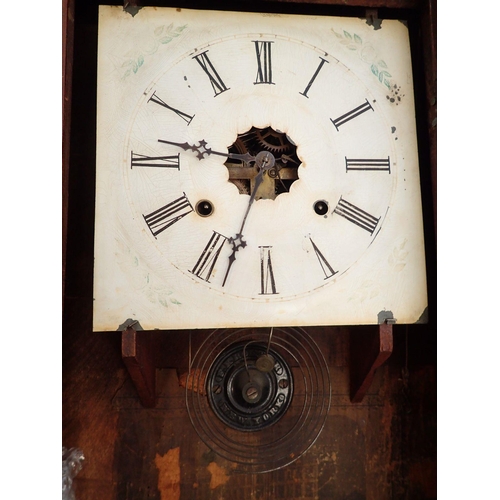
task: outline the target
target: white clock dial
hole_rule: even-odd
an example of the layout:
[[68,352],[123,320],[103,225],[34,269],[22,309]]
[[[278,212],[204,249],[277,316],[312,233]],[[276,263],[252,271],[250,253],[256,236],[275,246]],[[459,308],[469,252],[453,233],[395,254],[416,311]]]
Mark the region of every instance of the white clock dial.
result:
[[[336,32],[326,19],[302,18],[305,27],[288,34],[291,19],[286,16],[272,19],[252,14],[213,13],[202,20],[198,11],[177,12],[167,9],[162,13],[172,26],[186,26],[185,41],[153,64],[135,82],[130,78],[118,86],[126,104],[114,95],[115,127],[106,119],[111,138],[101,149],[104,174],[98,174],[98,216],[112,220],[112,233],[97,228],[97,242],[108,240],[108,263],[112,255],[122,254],[113,267],[120,285],[130,284],[113,315],[116,322],[119,312],[160,327],[194,327],[305,324],[376,323],[378,311],[399,303],[393,291],[380,293],[384,282],[397,282],[401,273],[382,278],[391,256],[404,260],[401,270],[407,267],[406,254],[412,249],[411,276],[419,272],[418,309],[425,303],[425,278],[412,102],[393,105],[381,80],[359,70],[361,64],[335,44]],[[356,307],[358,289],[369,288],[362,307]],[[331,313],[314,316],[325,304],[338,303]],[[401,73],[408,77],[409,61],[404,56]],[[334,20],[347,23],[362,28],[355,20]],[[412,225],[409,229],[400,225],[405,218]],[[299,319],[286,316],[299,310]],[[98,277],[96,291],[106,279]],[[116,9],[102,9],[118,17]],[[208,25],[225,29],[204,30]],[[124,18],[117,25],[129,25]]]

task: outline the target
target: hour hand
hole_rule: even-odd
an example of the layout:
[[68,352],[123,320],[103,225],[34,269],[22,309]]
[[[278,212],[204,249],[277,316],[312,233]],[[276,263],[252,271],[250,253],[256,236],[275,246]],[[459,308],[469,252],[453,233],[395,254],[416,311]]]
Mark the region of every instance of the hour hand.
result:
[[190,150],[196,153],[199,160],[201,160],[211,155],[215,155],[222,156],[227,158],[241,160],[248,163],[255,161],[255,157],[247,153],[243,154],[218,152],[211,149],[212,148],[207,148],[207,143],[203,138],[198,145],[192,144],[187,143],[189,142],[181,143],[159,139],[158,138],[158,142],[176,146],[186,151]]

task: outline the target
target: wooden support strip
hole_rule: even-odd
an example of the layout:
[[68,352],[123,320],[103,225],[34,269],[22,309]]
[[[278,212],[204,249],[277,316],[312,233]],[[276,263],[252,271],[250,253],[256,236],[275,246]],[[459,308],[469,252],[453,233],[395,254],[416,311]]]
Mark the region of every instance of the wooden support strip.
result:
[[156,370],[153,360],[151,332],[136,332],[133,328],[129,327],[122,334],[122,357],[139,396],[141,403],[144,407],[154,407],[156,404]]
[[393,349],[393,331],[392,324],[384,324],[379,325],[378,331],[363,332],[351,332],[350,339],[350,386],[351,402],[358,403],[362,401],[373,381],[375,371],[391,356]]

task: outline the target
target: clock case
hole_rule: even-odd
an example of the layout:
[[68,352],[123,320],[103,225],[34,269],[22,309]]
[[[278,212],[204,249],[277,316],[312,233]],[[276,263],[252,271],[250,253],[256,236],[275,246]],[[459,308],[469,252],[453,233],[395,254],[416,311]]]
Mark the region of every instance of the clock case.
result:
[[[63,256],[62,269],[63,311],[65,316],[75,314],[75,307],[84,316],[92,311],[92,282],[94,223],[95,157],[96,50],[97,44],[96,19],[96,3],[78,4],[80,24],[79,32],[74,33],[74,3],[69,0],[65,5],[66,11],[63,49],[64,91],[63,122]],[[435,252],[436,204],[436,11],[435,2],[406,1],[352,1],[347,7],[344,2],[332,0],[323,2],[241,2],[228,6],[210,2],[210,9],[324,15],[341,15],[364,18],[375,25],[382,19],[401,19],[408,24],[411,40],[422,200],[424,223],[429,308],[427,325],[406,325],[406,331],[434,335],[436,327],[436,265]],[[132,324],[124,326],[122,337],[122,354],[145,406],[153,406],[155,401],[154,372],[156,367],[182,365],[189,347],[204,336],[202,330],[182,336],[175,331],[163,331],[137,332]],[[393,331],[400,327],[387,321],[378,327],[349,326],[352,364],[351,383],[351,394],[353,402],[361,400],[377,367],[391,354],[393,346]],[[207,8],[205,2],[147,2],[152,6],[178,6],[196,9]],[[126,8],[132,13],[138,7],[132,2],[126,2]],[[158,356],[159,351],[165,353],[165,346],[169,346],[170,355]],[[102,2],[106,4],[123,5],[119,2]],[[331,327],[330,331],[333,335],[338,327]]]

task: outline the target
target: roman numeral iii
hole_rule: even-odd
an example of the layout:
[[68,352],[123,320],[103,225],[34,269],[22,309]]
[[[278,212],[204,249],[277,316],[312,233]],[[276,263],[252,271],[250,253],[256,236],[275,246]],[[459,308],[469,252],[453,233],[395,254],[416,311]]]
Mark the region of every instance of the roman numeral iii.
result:
[[254,41],[258,66],[256,80],[253,84],[274,84],[272,80],[272,71],[271,48],[274,42],[268,41]]
[[139,154],[132,151],[131,154],[131,168],[138,167],[146,167],[169,168],[175,168],[180,170],[180,154],[169,156],[159,156],[153,157]]
[[372,235],[376,228],[380,218],[377,218],[345,200],[341,197],[336,207],[333,212],[343,217],[354,224],[370,233]]
[[364,103],[341,116],[334,120],[332,118],[331,120],[338,132],[340,126],[343,125],[354,118],[364,113],[369,110],[375,111],[374,110],[366,98],[365,103]]
[[199,64],[205,73],[208,77],[215,94],[214,97],[215,97],[228,89],[215,69],[209,58],[207,54],[208,50],[204,51],[204,52],[193,57]]
[[146,223],[154,236],[156,236],[194,210],[185,194],[164,206],[147,215],[143,215]]
[[192,270],[190,272],[207,282],[209,282],[215,265],[227,238],[214,230],[213,233]]
[[387,158],[377,159],[354,159],[345,157],[346,167],[346,172],[353,171],[387,171],[390,175],[390,157],[388,156]]

